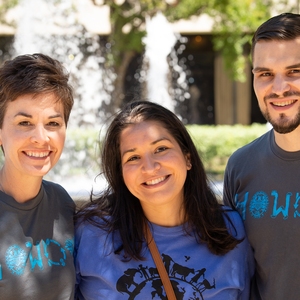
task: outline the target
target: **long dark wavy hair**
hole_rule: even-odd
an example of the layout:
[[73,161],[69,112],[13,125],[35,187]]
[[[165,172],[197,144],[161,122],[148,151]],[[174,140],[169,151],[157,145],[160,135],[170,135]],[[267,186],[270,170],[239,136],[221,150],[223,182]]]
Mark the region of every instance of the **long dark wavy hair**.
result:
[[142,244],[144,240],[144,234],[143,229],[147,221],[139,201],[135,196],[130,193],[123,180],[120,149],[120,136],[122,131],[132,123],[144,121],[157,121],[174,137],[184,154],[189,153],[192,167],[188,172],[184,186],[184,201],[183,205],[185,217],[184,229],[188,235],[194,234],[197,243],[205,243],[213,254],[222,255],[233,249],[242,240],[237,240],[228,231],[225,223],[224,216],[230,222],[227,213],[218,202],[216,197],[211,189],[202,163],[195,146],[186,128],[176,115],[162,106],[148,101],[138,101],[127,104],[115,117],[107,130],[102,149],[102,163],[103,173],[108,183],[106,190],[96,197],[91,194],[91,200],[77,212],[75,218],[77,222],[87,221],[112,234],[118,231],[122,241],[124,250],[129,257],[142,260]]

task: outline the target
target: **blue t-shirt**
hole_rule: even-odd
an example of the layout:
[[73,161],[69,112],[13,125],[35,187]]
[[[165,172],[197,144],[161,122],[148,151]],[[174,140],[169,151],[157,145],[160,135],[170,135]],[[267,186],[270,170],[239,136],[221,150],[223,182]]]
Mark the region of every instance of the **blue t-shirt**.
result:
[[[252,251],[246,237],[236,248],[224,255],[215,255],[210,252],[206,245],[197,243],[193,235],[187,235],[183,230],[183,226],[169,227],[163,227],[152,224],[152,233],[178,299],[212,299],[216,300],[249,299],[249,293],[250,279],[253,273],[253,260]],[[113,249],[112,236],[96,227],[86,222],[78,225],[75,235],[76,292],[79,299],[93,300],[102,299],[118,300],[127,299],[166,299],[166,295],[150,252],[148,247],[144,247],[143,255],[146,260],[139,261],[132,259],[128,259],[122,250],[115,251],[122,244],[118,234],[115,234],[115,247]],[[242,222],[239,214],[231,210],[228,214],[236,230],[236,232],[228,222],[228,228],[233,235],[239,238],[244,238],[245,234]]]

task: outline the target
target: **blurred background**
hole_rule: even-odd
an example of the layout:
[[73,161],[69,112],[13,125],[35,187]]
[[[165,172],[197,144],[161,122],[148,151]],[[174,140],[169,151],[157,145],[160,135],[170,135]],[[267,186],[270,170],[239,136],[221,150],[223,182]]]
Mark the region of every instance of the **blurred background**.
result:
[[[176,113],[191,130],[199,147],[199,151],[207,161],[206,168],[211,167],[210,173],[222,174],[226,161],[232,150],[249,141],[242,138],[251,126],[249,140],[254,138],[268,129],[258,107],[252,86],[251,60],[249,56],[251,39],[254,32],[259,25],[273,15],[285,12],[299,13],[299,0],[160,0],[0,0],[0,63],[21,54],[41,52],[50,55],[63,63],[70,73],[70,79],[75,91],[75,105],[71,114],[65,150],[57,167],[49,174],[48,178],[60,182],[73,195],[80,195],[93,187],[100,190],[105,182],[99,177],[95,178],[100,171],[99,151],[101,143],[101,136],[114,113],[124,104],[135,99],[147,99],[161,104]],[[205,135],[201,135],[207,128],[216,130],[222,126],[228,130],[228,125],[238,136],[226,132],[225,136],[231,139],[227,148],[228,140],[222,140],[224,130],[214,139],[210,148],[202,142],[215,134],[211,131]],[[211,153],[218,147],[228,149],[226,154],[217,153],[217,160],[208,161]],[[211,165],[222,165],[220,172]],[[241,142],[232,146],[232,139]],[[219,139],[219,146],[214,145]]]

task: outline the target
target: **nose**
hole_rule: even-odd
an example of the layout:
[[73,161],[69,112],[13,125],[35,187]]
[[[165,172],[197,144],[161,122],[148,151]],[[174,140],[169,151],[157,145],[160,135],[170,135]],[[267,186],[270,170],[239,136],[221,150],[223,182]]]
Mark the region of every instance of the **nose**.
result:
[[42,144],[49,141],[48,131],[42,125],[38,125],[32,130],[31,139],[30,137],[31,142],[35,143],[39,143]]
[[274,76],[274,78],[272,88],[272,92],[280,96],[282,96],[286,91],[290,90],[290,86],[288,82],[284,76],[278,74]]
[[142,162],[142,171],[145,173],[149,173],[157,171],[160,167],[160,163],[150,154],[151,155],[145,155]]

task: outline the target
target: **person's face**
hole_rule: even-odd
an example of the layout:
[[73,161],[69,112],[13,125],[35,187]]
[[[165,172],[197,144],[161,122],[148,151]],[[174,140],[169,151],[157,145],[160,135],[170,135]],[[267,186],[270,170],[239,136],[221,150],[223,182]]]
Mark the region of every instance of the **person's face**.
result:
[[296,129],[300,123],[300,37],[296,39],[288,41],[259,41],[255,46],[253,56],[254,89],[257,97],[260,109],[266,120],[270,122],[278,133],[288,133]]
[[64,144],[66,132],[66,125],[64,119],[64,112],[62,104],[56,101],[55,97],[50,93],[45,95],[39,95],[35,98],[31,95],[20,96],[15,100],[8,103],[2,126],[0,130],[0,143],[3,146],[5,158],[3,169],[12,174],[17,174],[33,176],[43,176],[56,164],[62,152]]
[[144,210],[148,207],[153,207],[161,205],[181,205],[183,201],[184,188],[187,172],[190,168],[190,164],[188,156],[183,154],[179,145],[169,132],[163,127],[161,123],[154,121],[142,121],[142,122],[132,125],[123,130],[120,137],[120,150],[122,166],[122,172],[125,184],[131,193],[139,199]]

